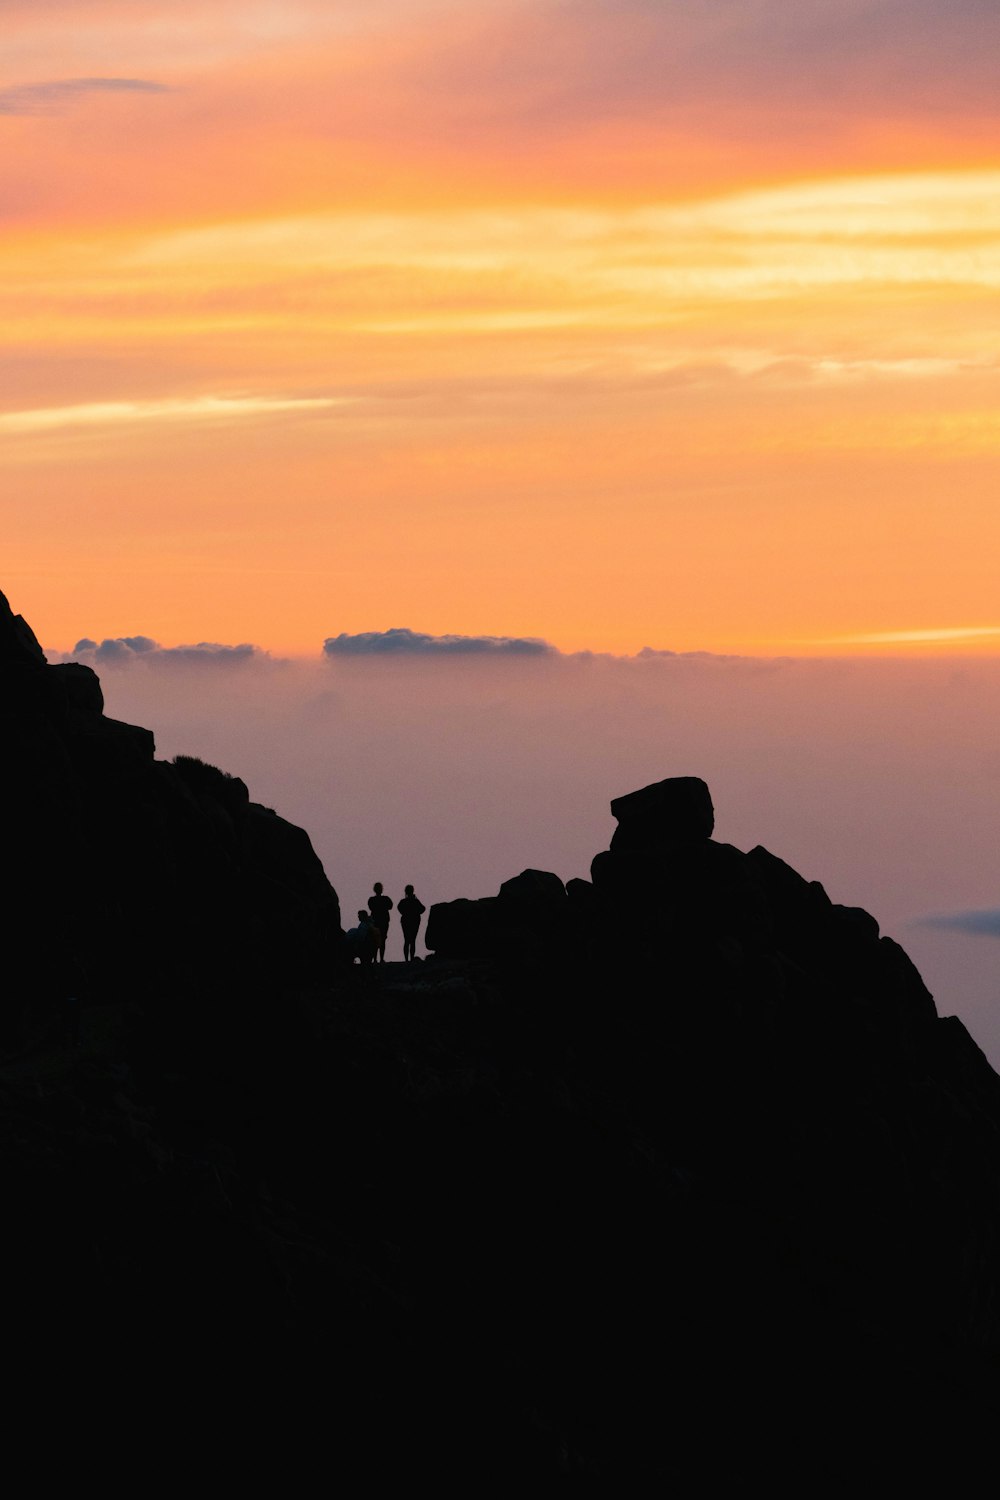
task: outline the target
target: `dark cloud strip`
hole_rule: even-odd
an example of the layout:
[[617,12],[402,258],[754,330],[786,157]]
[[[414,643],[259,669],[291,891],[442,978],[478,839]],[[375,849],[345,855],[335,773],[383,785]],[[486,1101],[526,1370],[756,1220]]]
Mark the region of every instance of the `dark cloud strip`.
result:
[[0,91],[0,115],[31,115],[57,112],[83,96],[93,93],[169,93],[167,86],[150,80],[118,77],[81,77],[16,86]]
[[390,656],[412,656],[435,657],[460,655],[537,657],[559,655],[555,647],[542,639],[529,637],[444,635],[438,636],[399,627],[381,631],[373,631],[354,634],[341,633],[324,641],[323,652],[327,657]]
[[[644,647],[632,656],[587,650],[565,652],[543,638],[523,636],[442,634],[438,635],[397,626],[383,631],[343,632],[324,641],[322,655],[325,660],[453,660],[457,658],[539,660],[573,662],[691,663],[736,664],[759,669],[787,665],[788,658],[761,658],[721,655],[703,651],[678,652]],[[139,634],[98,640],[86,636],[78,640],[71,652],[48,650],[49,660],[64,662],[74,660],[99,668],[127,666],[139,660],[156,665],[240,665],[249,661],[277,663],[268,651],[252,643],[226,644],[204,641],[165,648],[152,638]]]
[[546,640],[537,637],[471,636],[456,634],[435,635],[395,626],[383,631],[369,631],[352,634],[344,632],[324,640],[323,653],[327,660],[349,658],[438,658],[463,656],[561,659],[567,661],[630,661],[640,663],[703,661],[723,663],[784,663],[785,658],[757,658],[721,655],[705,651],[683,652],[645,647],[633,655],[618,656],[612,653],[590,651],[564,652]]
[[916,925],[938,929],[951,930],[969,934],[1000,938],[1000,909],[985,909],[930,916],[920,919]]
[[239,666],[256,661],[271,661],[270,654],[249,643],[230,645],[208,642],[165,648],[147,636],[105,638],[99,643],[89,638],[80,639],[70,653],[47,653],[54,659],[79,661],[95,667],[127,666],[138,659],[155,665],[174,666],[216,667]]

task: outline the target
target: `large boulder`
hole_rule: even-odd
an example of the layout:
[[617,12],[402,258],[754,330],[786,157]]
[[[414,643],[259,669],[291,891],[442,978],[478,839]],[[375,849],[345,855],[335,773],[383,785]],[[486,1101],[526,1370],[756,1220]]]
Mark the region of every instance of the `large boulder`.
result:
[[566,900],[566,888],[559,876],[552,873],[527,868],[518,875],[503,882],[498,893],[500,901],[519,908],[542,911],[562,908]]
[[619,825],[612,842],[612,848],[639,848],[671,841],[711,839],[714,829],[714,810],[707,783],[696,777],[669,778],[613,800],[610,808]]

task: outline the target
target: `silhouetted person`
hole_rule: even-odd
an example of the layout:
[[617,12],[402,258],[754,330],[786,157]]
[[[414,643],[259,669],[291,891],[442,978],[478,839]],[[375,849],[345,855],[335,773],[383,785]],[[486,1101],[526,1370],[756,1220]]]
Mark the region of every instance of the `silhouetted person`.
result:
[[406,885],[404,897],[398,902],[397,909],[400,915],[404,944],[404,962],[414,961],[415,956],[415,944],[420,924],[421,917],[425,910],[424,906],[415,895],[413,885]]
[[378,954],[378,962],[384,962],[384,954],[389,922],[389,914],[394,904],[392,900],[383,894],[383,884],[377,881],[374,885],[374,894],[368,898],[368,907],[373,921],[380,934],[380,939]]
[[364,968],[374,962],[382,937],[370,913],[363,910],[358,910],[358,926],[348,930],[345,935],[351,964],[355,956],[359,959]]

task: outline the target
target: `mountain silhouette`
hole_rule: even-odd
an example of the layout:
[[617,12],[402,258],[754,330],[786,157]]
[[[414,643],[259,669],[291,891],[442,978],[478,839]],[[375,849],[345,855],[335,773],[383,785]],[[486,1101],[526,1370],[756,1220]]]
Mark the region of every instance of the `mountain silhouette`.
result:
[[427,916],[427,962],[362,970],[348,962],[337,897],[305,833],[253,801],[243,781],[192,756],[158,761],[151,731],[107,718],[98,676],[82,664],[49,665],[31,630],[0,594],[0,681],[5,897],[0,1062],[6,1361],[18,1393],[9,1410],[27,1444],[62,1447],[70,1471],[96,1451],[143,1481],[173,1465],[204,1481],[299,1484],[320,1465],[326,1481],[522,1486],[574,1475],[610,1485],[671,1481],[697,1488],[754,1481],[801,1489],[927,1477],[941,1457],[956,1481],[1000,1395],[1000,1081],[960,1021],[941,1016],[913,964],[865,910],[839,905],[762,846],[745,852],[715,840],[711,794],[698,777],[670,778],[612,801],[618,829],[584,881],[526,869],[489,897],[435,904]]

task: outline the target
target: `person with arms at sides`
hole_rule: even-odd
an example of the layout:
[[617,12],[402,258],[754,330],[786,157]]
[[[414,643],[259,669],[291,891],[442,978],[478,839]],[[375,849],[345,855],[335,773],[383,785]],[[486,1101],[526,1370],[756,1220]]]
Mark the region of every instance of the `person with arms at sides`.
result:
[[421,917],[425,910],[424,906],[414,894],[413,884],[405,886],[405,895],[398,903],[398,907],[404,939],[404,962],[412,962],[415,957],[415,945]]
[[380,937],[378,956],[378,962],[385,963],[385,946],[389,922],[389,914],[394,904],[392,900],[383,894],[383,886],[381,882],[376,882],[373,888],[374,894],[368,898],[368,907],[371,914],[372,920],[379,931]]

